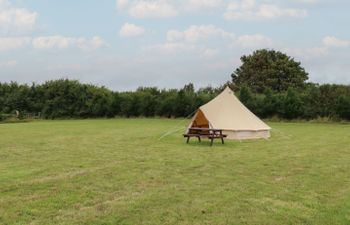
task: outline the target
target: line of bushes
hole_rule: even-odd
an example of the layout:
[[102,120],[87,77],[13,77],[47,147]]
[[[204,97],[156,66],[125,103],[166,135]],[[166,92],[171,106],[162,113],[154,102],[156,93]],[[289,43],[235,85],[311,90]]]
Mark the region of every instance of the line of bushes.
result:
[[193,112],[196,108],[212,99],[220,90],[213,88],[205,88],[195,91],[192,84],[187,85],[183,88],[179,90],[175,89],[161,90],[154,87],[147,88],[141,87],[132,92],[114,92],[106,88],[88,84],[82,84],[75,80],[60,79],[46,82],[40,85],[36,84],[28,85],[14,82],[8,83],[0,83],[0,114],[10,114],[17,110],[22,114],[33,113],[40,113],[43,118],[51,119],[60,118],[87,118],[110,117],[120,116],[127,117],[137,117],[141,116],[150,117],[158,116],[163,117],[183,117],[188,115]]
[[308,84],[303,88],[296,89],[290,88],[284,92],[276,93],[267,88],[262,94],[255,94],[246,87],[241,88],[239,95],[240,100],[257,115],[263,118],[270,118],[274,117],[291,120],[292,119],[304,119],[309,120],[321,118],[326,118],[334,120],[344,119],[345,120],[350,120],[350,86],[329,84],[320,85],[314,84]]
[[[17,110],[21,113],[39,113],[44,118],[50,119],[61,118],[91,118],[120,116],[125,117],[152,117],[156,116],[165,117],[185,117],[192,113],[200,106],[211,100],[222,90],[223,86],[215,88],[208,87],[195,90],[192,84],[185,85],[182,89],[160,89],[153,87],[148,88],[142,87],[132,92],[116,92],[103,87],[87,84],[82,84],[76,80],[61,79],[46,82],[42,84],[19,84],[15,82],[7,83],[0,83],[0,114],[10,114]],[[267,89],[262,93],[258,94],[254,93],[247,87],[241,87],[236,93],[243,103],[256,114],[263,118],[277,117],[283,119],[315,119],[321,117],[327,117],[333,119],[345,119],[350,120],[350,86],[324,84],[326,85],[308,84],[303,89],[289,89],[285,92],[277,93]]]

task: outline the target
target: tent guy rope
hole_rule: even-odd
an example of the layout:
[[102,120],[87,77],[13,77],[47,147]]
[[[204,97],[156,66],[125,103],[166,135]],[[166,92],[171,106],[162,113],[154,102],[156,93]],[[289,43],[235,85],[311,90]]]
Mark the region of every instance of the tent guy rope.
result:
[[[190,114],[185,118],[179,121],[175,126],[171,128],[160,137],[159,137],[158,141],[164,138],[165,137],[177,132],[182,129],[184,129],[184,127],[182,127],[182,123],[185,121],[186,121],[194,115],[194,114],[198,111],[196,110]],[[181,124],[181,128],[180,126]]]

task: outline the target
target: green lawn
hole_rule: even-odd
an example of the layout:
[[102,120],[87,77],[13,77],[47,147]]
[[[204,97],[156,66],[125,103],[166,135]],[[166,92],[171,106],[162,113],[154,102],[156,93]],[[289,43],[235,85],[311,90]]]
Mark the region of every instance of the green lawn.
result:
[[271,140],[245,141],[229,141],[224,145],[217,143],[211,148],[208,141],[200,144],[194,141],[187,146],[181,135],[182,131],[158,140],[163,133],[178,124],[185,125],[187,121],[159,119],[116,119],[108,120],[47,121],[17,124],[0,124],[0,224],[150,224],[214,224],[350,224],[350,125],[294,123],[269,123],[274,128]]

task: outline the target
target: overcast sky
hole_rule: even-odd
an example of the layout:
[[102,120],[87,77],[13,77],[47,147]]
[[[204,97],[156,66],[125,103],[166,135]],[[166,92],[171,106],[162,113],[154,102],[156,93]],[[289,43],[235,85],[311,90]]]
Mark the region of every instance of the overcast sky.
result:
[[252,53],[255,49],[268,48],[282,51],[294,57],[297,61],[301,61],[313,82],[350,84],[350,2],[345,0],[157,0],[0,0],[0,82],[14,81],[23,82],[41,82],[52,79],[63,78],[77,79],[83,82],[104,85],[114,90],[132,90],[139,86],[180,87],[191,81],[197,87],[209,85],[216,86],[230,79],[231,72],[240,65],[240,55]]

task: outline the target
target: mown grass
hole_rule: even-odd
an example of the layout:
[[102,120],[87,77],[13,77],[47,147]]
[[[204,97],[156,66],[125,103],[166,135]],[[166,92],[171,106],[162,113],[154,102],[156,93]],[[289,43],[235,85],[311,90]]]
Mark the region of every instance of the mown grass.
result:
[[210,148],[208,141],[200,144],[194,140],[187,146],[179,132],[158,140],[162,134],[178,124],[187,123],[177,120],[155,119],[116,119],[112,120],[46,121],[18,124],[0,124],[0,224],[199,224],[350,224],[350,125],[294,123],[269,123],[274,128],[271,140],[246,141],[242,142],[230,141],[223,145],[218,143]]

